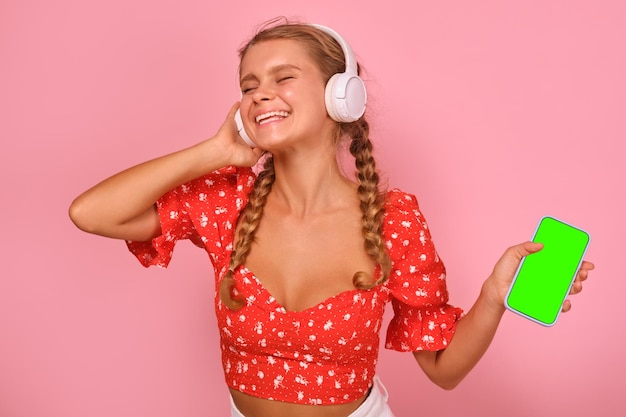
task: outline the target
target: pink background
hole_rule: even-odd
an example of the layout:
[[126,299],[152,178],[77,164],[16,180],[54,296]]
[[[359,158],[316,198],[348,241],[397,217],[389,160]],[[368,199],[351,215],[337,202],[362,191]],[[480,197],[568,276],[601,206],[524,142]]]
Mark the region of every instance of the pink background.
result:
[[72,199],[86,188],[118,170],[209,137],[221,123],[231,103],[238,99],[236,50],[261,22],[281,14],[333,26],[350,41],[365,66],[371,100],[369,109],[381,168],[390,184],[417,194],[449,271],[449,286],[454,303],[468,309],[493,265],[507,246],[529,239],[540,216],[550,213],[590,230],[593,240],[588,256],[598,266],[582,295],[574,297],[574,308],[549,330],[507,312],[492,347],[471,375],[455,391],[445,392],[428,382],[410,355],[382,350],[379,371],[390,392],[392,406],[398,416],[614,416],[622,414],[625,328],[621,306],[626,286],[623,264],[624,250],[626,99],[626,8],[622,1],[394,1],[372,2],[324,0],[296,4],[292,1],[235,2],[139,0],[77,1],[20,0],[0,2],[0,177],[2,194],[0,308],[0,417],[226,416],[228,403],[220,365],[208,258],[189,244],[180,245],[169,270],[144,269],[127,253],[123,243],[84,234],[73,227],[65,213]]

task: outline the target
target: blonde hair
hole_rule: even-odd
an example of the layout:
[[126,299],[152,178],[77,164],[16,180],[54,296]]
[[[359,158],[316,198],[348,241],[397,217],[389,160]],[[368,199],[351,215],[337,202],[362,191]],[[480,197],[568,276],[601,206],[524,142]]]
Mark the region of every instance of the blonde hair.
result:
[[[370,289],[385,282],[389,276],[391,264],[382,234],[385,198],[383,193],[379,188],[379,177],[372,151],[373,147],[369,137],[369,125],[364,116],[352,123],[338,123],[337,139],[345,137],[350,139],[350,152],[355,159],[356,173],[362,218],[362,233],[366,253],[380,268],[380,277],[374,277],[363,271],[356,272],[353,277],[353,285],[359,289]],[[233,248],[229,268],[220,282],[220,298],[229,309],[239,309],[246,302],[236,288],[234,278],[234,271],[245,262],[255,236],[267,198],[271,190],[275,177],[273,159],[271,155],[265,162],[263,169],[258,176],[253,190],[250,194],[248,202],[240,214],[238,231]],[[286,22],[284,18],[266,24],[239,52],[241,61],[250,47],[261,42],[278,39],[288,39],[300,42],[317,65],[323,76],[326,83],[333,74],[345,71],[345,61],[343,51],[337,41],[326,33],[310,25]]]

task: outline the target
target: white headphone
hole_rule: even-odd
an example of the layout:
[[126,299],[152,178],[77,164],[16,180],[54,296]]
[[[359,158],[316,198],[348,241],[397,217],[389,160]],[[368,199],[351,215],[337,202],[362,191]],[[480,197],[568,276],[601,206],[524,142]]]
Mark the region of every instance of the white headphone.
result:
[[[356,121],[364,114],[367,100],[367,95],[365,85],[357,72],[357,61],[352,49],[348,43],[337,32],[330,28],[319,24],[310,24],[314,27],[332,36],[340,45],[344,54],[345,60],[345,71],[342,73],[336,73],[329,79],[325,88],[325,104],[327,112],[332,119],[338,122],[348,123]],[[239,133],[242,138],[248,145],[252,147],[256,146],[245,131],[239,110],[236,111],[235,119]]]
[[327,112],[332,119],[338,122],[353,122],[357,120],[364,114],[367,100],[367,95],[364,83],[357,73],[357,61],[349,44],[335,31],[328,27],[316,24],[311,25],[329,34],[338,42],[342,49],[345,57],[345,71],[342,73],[336,73],[329,80],[325,88],[325,101]]

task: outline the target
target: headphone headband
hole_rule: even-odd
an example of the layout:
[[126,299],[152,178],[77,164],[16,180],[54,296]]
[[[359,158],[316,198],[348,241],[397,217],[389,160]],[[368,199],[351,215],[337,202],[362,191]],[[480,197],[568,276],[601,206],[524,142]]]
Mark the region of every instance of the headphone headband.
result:
[[310,24],[310,25],[328,34],[334,38],[338,42],[342,49],[344,54],[346,67],[345,72],[352,74],[357,74],[357,65],[355,56],[353,51],[351,47],[339,33],[332,29],[326,26],[318,24]]

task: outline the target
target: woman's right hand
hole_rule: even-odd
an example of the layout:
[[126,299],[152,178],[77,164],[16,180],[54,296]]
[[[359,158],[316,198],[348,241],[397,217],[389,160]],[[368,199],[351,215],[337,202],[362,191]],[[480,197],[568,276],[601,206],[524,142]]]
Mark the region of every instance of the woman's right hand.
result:
[[208,140],[221,144],[223,154],[229,156],[229,160],[224,164],[242,167],[250,167],[255,165],[263,154],[265,152],[258,148],[253,148],[244,142],[238,132],[235,120],[235,116],[236,112],[239,108],[239,103],[235,103],[231,108],[225,120],[215,135],[215,136]]

